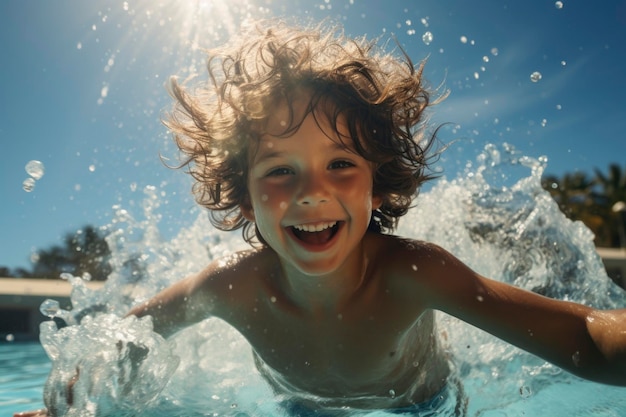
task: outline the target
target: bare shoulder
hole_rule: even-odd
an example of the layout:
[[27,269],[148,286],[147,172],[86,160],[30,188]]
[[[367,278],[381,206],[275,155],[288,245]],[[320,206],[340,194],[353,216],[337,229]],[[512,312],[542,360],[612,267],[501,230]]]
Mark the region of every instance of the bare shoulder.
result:
[[401,292],[417,298],[424,298],[426,304],[431,304],[433,300],[447,298],[451,292],[456,292],[461,288],[478,284],[482,278],[447,250],[436,244],[430,242],[389,235],[370,235],[367,240],[369,245],[367,250],[379,275],[389,285],[396,288]]
[[261,280],[270,274],[275,267],[277,262],[276,255],[272,250],[265,248],[260,248],[236,252],[213,261],[197,274],[191,277],[194,286],[200,286],[218,293],[238,291],[259,285]]
[[392,235],[374,234],[370,234],[367,239],[368,243],[367,250],[370,255],[371,259],[375,260],[377,264],[382,264],[391,271],[401,273],[405,271],[412,276],[414,272],[420,269],[430,270],[434,267],[451,262],[459,262],[454,256],[440,246],[430,242],[400,237]]

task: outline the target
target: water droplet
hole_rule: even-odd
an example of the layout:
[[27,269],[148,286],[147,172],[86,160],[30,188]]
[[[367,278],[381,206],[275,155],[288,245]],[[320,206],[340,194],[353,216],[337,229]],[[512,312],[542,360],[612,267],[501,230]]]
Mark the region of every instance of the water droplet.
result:
[[562,9],[564,5],[562,1],[556,1],[555,3],[555,7],[558,9]]
[[479,302],[483,302],[484,300],[483,296],[479,295],[476,298],[477,301]]
[[33,179],[38,180],[42,177],[43,177],[45,170],[43,163],[37,160],[31,160],[25,165],[25,169],[26,171]]
[[467,37],[465,36],[461,36],[460,39],[461,43],[466,44],[468,41]]
[[40,312],[44,315],[50,318],[52,318],[58,315],[60,309],[60,305],[58,301],[50,299],[46,299],[40,306]]
[[417,265],[413,264],[412,267],[413,271],[417,271],[418,269]]
[[542,79],[542,75],[540,72],[536,71],[530,75],[530,77],[531,81],[536,83]]
[[419,368],[419,361],[414,361],[412,364],[412,366],[417,368],[418,366]]
[[7,334],[5,338],[7,342],[13,342],[15,339],[14,335],[12,334]]
[[88,168],[90,172],[94,172],[96,169],[95,165],[91,164]]
[[572,355],[572,360],[574,364],[574,365],[578,367],[580,364],[580,353],[581,352],[577,351]]
[[541,124],[542,127],[546,127],[547,123],[547,119],[542,119]]
[[272,303],[276,303],[277,300],[275,296],[272,296],[270,299],[270,300]]
[[494,56],[498,56],[499,52],[498,48],[495,47],[491,49],[491,54]]
[[533,395],[531,388],[525,385],[520,387],[519,391],[522,398],[528,398]]
[[24,180],[22,184],[22,188],[27,192],[32,192],[35,187],[35,180],[32,178],[28,178]]
[[263,194],[261,197],[261,201],[265,202],[268,201],[269,198],[267,194]]
[[391,389],[389,390],[389,394],[391,398],[395,398],[396,395],[395,390]]
[[422,37],[422,41],[427,45],[430,45],[434,38],[433,34],[429,31],[428,31],[424,33]]

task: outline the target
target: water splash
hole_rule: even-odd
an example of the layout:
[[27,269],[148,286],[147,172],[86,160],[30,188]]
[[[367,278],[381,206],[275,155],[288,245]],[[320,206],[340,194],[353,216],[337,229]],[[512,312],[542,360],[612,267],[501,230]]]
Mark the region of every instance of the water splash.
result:
[[45,168],[43,163],[37,160],[30,160],[25,166],[25,170],[34,180],[38,180],[42,178],[45,172]]
[[22,186],[23,190],[27,192],[31,192],[34,190],[36,183],[36,181],[32,178],[28,178],[23,181]]
[[[121,205],[116,206],[107,241],[111,249],[113,271],[104,287],[97,291],[89,290],[80,277],[65,276],[73,286],[72,307],[66,320],[70,325],[60,329],[50,320],[41,327],[41,341],[54,365],[46,389],[49,403],[54,403],[62,415],[78,415],[65,406],[62,395],[51,399],[52,388],[63,393],[63,383],[74,374],[78,364],[87,376],[77,391],[83,416],[94,416],[115,408],[139,416],[216,415],[234,416],[239,415],[274,416],[282,415],[276,398],[255,370],[248,343],[221,320],[207,320],[181,332],[167,342],[152,331],[150,319],[120,319],[131,306],[148,299],[161,289],[204,266],[209,261],[245,247],[238,233],[223,233],[213,229],[204,213],[190,226],[167,242],[159,234],[160,202],[156,187],[146,187],[142,213],[133,213]],[[431,241],[448,249],[475,270],[484,275],[556,298],[567,299],[602,308],[626,305],[623,293],[607,276],[594,246],[592,233],[581,223],[568,220],[541,185],[541,176],[547,164],[547,158],[533,158],[522,154],[510,145],[486,145],[473,166],[455,180],[441,179],[431,190],[420,195],[413,210],[402,220],[398,234]],[[469,398],[480,398],[481,407],[488,409],[513,408],[526,399],[519,387],[532,387],[533,399],[558,386],[572,381],[573,377],[557,368],[441,313],[438,318]],[[141,384],[129,392],[125,391],[124,376],[133,370],[129,357],[145,353],[142,347],[149,347],[147,356],[135,372],[142,372]],[[483,394],[485,381],[490,381],[489,396]],[[525,175],[515,175],[521,168]]]

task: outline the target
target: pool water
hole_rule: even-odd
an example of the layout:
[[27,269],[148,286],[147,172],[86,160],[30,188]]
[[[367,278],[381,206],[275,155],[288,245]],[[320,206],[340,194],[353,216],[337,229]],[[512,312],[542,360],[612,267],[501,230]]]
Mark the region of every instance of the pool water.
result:
[[51,363],[40,343],[16,343],[2,342],[0,346],[0,415],[6,416],[16,412],[37,408],[42,408],[43,384],[50,371]]
[[[61,387],[75,369],[78,360],[85,371],[76,387],[75,402],[82,407],[67,410],[66,416],[128,415],[139,416],[285,416],[280,401],[256,372],[248,344],[236,331],[215,318],[184,330],[167,342],[152,332],[150,319],[119,319],[130,306],[152,296],[155,292],[192,272],[211,259],[245,246],[237,235],[212,232],[206,215],[199,216],[196,223],[169,241],[158,236],[158,197],[154,188],[148,186],[142,214],[119,207],[115,215],[116,230],[108,237],[114,271],[102,290],[89,291],[79,277],[68,277],[73,284],[72,310],[49,311],[51,315],[64,318],[72,325],[58,329],[52,320],[42,324],[41,344],[0,344],[0,414],[42,407],[42,385]],[[541,187],[540,178],[547,161],[522,155],[510,146],[487,146],[472,170],[451,181],[443,179],[419,197],[418,204],[403,220],[398,234],[436,242],[485,275],[554,297],[603,308],[626,307],[625,293],[608,278],[593,245],[593,235],[580,223],[573,223],[562,214],[550,196]],[[452,356],[468,402],[467,416],[517,416],[626,416],[626,388],[614,387],[584,381],[444,314],[437,314],[438,327]],[[126,393],[123,377],[131,350],[129,341],[139,340],[150,348],[136,384]],[[497,182],[511,166],[524,167],[530,172],[504,184]],[[344,410],[345,416],[386,416],[389,412]],[[447,402],[428,415],[453,416],[454,404]],[[116,340],[125,340],[122,353],[114,348]],[[131,258],[136,263],[131,271],[127,267]],[[71,323],[80,315],[80,325]],[[138,260],[136,253],[147,254]]]

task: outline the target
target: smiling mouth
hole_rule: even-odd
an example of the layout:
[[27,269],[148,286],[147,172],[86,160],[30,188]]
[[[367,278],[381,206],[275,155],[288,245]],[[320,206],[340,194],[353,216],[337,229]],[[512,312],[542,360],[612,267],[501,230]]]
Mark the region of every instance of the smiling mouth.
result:
[[329,222],[315,225],[307,225],[309,224],[291,226],[290,228],[292,233],[298,240],[311,245],[321,245],[330,241],[336,234],[339,228],[340,222]]

